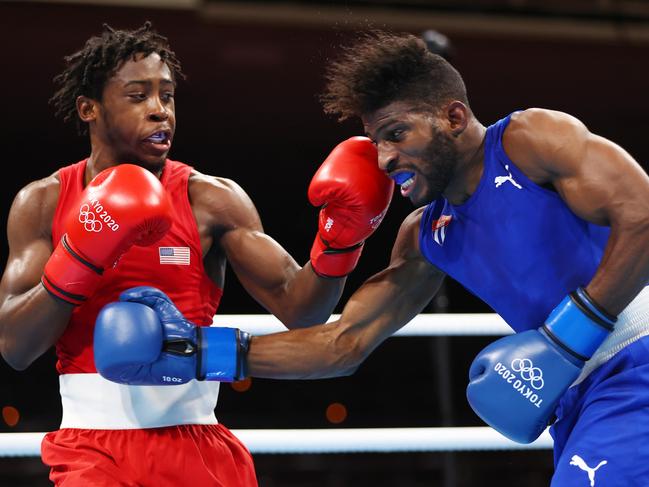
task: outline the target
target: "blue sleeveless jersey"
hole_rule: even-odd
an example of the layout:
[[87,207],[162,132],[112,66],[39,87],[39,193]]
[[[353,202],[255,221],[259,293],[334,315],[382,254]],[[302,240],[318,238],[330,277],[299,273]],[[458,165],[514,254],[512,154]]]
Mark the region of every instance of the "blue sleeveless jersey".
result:
[[433,201],[425,209],[421,223],[419,238],[421,252],[430,262],[485,302],[517,332],[539,327],[554,307],[571,291],[590,282],[600,262],[610,229],[592,224],[576,216],[556,193],[541,187],[529,180],[507,156],[502,146],[502,136],[510,120],[510,115],[487,128],[484,150],[484,172],[476,190],[464,204],[455,207],[443,198]]

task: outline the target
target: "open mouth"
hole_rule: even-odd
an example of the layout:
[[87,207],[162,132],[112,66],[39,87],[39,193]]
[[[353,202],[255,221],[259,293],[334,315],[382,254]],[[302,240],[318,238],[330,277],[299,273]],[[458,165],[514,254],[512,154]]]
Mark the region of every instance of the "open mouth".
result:
[[145,138],[143,142],[150,144],[154,148],[159,151],[164,151],[169,149],[171,144],[170,133],[167,131],[158,131]]
[[164,131],[158,131],[146,138],[145,141],[149,141],[150,142],[159,144],[164,143],[169,141],[169,133]]
[[400,187],[401,193],[404,196],[406,196],[415,181],[415,172],[401,172],[390,176]]

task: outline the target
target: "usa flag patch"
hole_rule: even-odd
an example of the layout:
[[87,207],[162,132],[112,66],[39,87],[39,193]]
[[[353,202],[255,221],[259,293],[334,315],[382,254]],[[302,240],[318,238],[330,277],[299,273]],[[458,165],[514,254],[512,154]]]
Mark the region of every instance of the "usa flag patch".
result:
[[186,265],[190,265],[190,249],[187,247],[159,247],[159,258],[160,264]]

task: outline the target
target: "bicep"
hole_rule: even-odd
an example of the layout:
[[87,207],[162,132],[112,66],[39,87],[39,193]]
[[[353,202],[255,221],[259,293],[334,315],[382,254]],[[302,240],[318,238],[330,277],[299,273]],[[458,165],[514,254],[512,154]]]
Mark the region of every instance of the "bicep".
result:
[[270,295],[281,291],[282,286],[301,268],[288,252],[278,243],[264,232],[258,212],[252,201],[246,193],[234,183],[230,183],[232,189],[228,192],[229,200],[228,205],[220,210],[222,217],[227,219],[227,223],[221,226],[218,237],[218,243],[237,277],[249,293],[256,299],[265,305],[270,301]]
[[37,239],[30,243],[10,251],[7,263],[0,286],[0,292],[3,297],[20,295],[31,289],[39,283],[44,266],[52,251],[52,247],[42,239]]
[[616,144],[602,137],[587,132],[580,135],[583,139],[578,152],[567,155],[553,183],[564,200],[573,211],[582,218],[600,225],[613,225],[626,221],[635,222],[645,220],[649,214],[649,179],[643,169],[626,151]]
[[382,342],[410,321],[425,308],[439,288],[444,276],[425,261],[405,261],[399,260],[367,280],[348,301],[342,313],[340,321],[345,331],[342,336],[348,336],[354,342],[352,346],[362,351],[362,356],[366,356]]
[[575,214],[586,220],[599,225],[612,225],[629,220],[645,219],[649,208],[649,177],[628,152],[613,142],[590,132],[586,126],[576,118],[565,113],[536,109],[527,111],[516,119],[511,130],[504,138],[507,151],[512,151],[516,161],[521,163],[526,174],[538,183],[551,183],[565,202]]
[[241,283],[252,296],[263,303],[267,301],[266,294],[272,293],[283,286],[300,268],[291,255],[273,239],[259,230],[243,227],[228,232],[221,238],[221,245],[231,266]]
[[20,193],[12,205],[9,215],[7,229],[7,235],[9,246],[9,253],[7,262],[0,286],[0,292],[3,298],[23,294],[38,284],[44,267],[52,251],[51,239],[43,221],[44,202],[36,195],[27,195]]
[[553,131],[544,131],[550,140],[553,133],[560,133],[558,140],[565,143],[549,142],[540,146],[554,149],[542,153],[542,163],[552,174],[552,183],[569,208],[582,219],[600,225],[610,227],[610,234],[596,273],[587,285],[588,293],[599,305],[613,314],[621,312],[646,284],[649,273],[649,261],[646,257],[646,249],[649,244],[649,177],[629,153],[613,142],[591,133],[584,125],[566,116],[560,117]]
[[363,350],[365,355],[371,352],[376,346],[410,321],[423,310],[437,292],[444,278],[444,273],[428,262],[419,251],[418,240],[418,232],[421,212],[416,212],[405,221],[400,230],[392,252],[390,264],[387,268],[368,279],[351,297],[343,310],[340,320],[347,333],[357,342],[355,346]]

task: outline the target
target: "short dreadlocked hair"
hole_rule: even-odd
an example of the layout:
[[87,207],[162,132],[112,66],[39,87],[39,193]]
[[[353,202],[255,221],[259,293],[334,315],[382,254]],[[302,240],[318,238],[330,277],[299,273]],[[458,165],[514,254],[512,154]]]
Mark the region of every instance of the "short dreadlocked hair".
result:
[[151,22],[147,21],[137,30],[116,30],[104,23],[101,35],[89,38],[82,49],[64,58],[67,68],[53,79],[58,88],[49,102],[55,107],[56,116],[62,117],[64,121],[76,120],[77,128],[80,134],[87,134],[87,126],[77,117],[76,100],[80,95],[101,101],[105,84],[129,58],[135,60],[137,54],[142,54],[146,57],[155,51],[169,67],[174,79],[185,78],[180,63],[175,54],[170,48],[167,38],[157,33],[152,27]]
[[414,102],[419,105],[423,104],[433,110],[442,107],[444,103],[455,100],[468,104],[466,88],[461,76],[455,68],[442,57],[431,52],[422,39],[411,34],[397,34],[374,30],[360,35],[353,44],[343,47],[343,52],[340,58],[330,63],[325,72],[326,86],[320,98],[326,113],[338,115],[340,121],[370,113],[396,101]]

